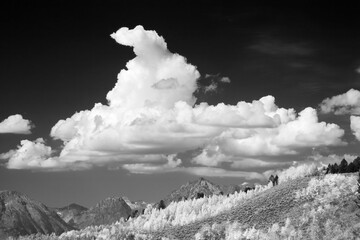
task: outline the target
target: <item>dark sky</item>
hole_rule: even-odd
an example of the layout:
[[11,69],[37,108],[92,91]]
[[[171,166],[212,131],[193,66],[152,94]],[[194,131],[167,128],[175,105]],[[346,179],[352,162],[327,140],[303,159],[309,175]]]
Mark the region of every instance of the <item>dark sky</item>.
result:
[[[52,127],[61,119],[69,118],[76,112],[92,108],[95,103],[107,104],[106,94],[115,86],[117,75],[134,56],[133,49],[117,44],[109,35],[122,27],[133,28],[140,24],[147,30],[154,30],[165,39],[170,51],[184,56],[201,73],[200,86],[204,86],[222,77],[231,78],[231,84],[219,83],[216,92],[205,93],[200,90],[196,92],[197,102],[236,104],[239,100],[249,102],[267,95],[275,96],[278,107],[293,108],[298,112],[307,107],[317,108],[323,99],[344,93],[352,88],[359,89],[360,75],[356,70],[360,65],[360,32],[358,28],[360,22],[359,5],[346,4],[342,1],[244,1],[237,5],[224,2],[210,3],[206,1],[149,1],[71,1],[59,0],[55,1],[9,1],[1,3],[0,76],[2,84],[0,98],[0,121],[11,115],[20,114],[26,119],[30,119],[35,126],[31,135],[0,134],[0,154],[15,149],[22,139],[34,140],[40,137],[44,138],[47,144],[60,151],[61,141],[52,139],[49,135]],[[81,171],[45,171],[24,169],[20,170],[8,169],[4,165],[0,170],[0,189],[9,189],[21,191],[51,206],[61,206],[73,202],[89,206],[108,196],[125,195],[133,199],[156,201],[185,182],[200,177],[188,173],[176,172],[144,174],[133,174],[123,169],[111,170],[104,166]],[[359,154],[359,145],[349,129],[349,116],[319,114],[319,120],[336,123],[345,131],[344,139],[350,144],[341,147],[327,148],[323,153],[334,154]],[[241,178],[208,177],[215,182],[239,184],[245,180]],[[312,152],[310,147],[297,156],[290,156],[294,161],[306,157]],[[206,78],[205,74],[218,75]],[[288,157],[279,155],[279,159]]]

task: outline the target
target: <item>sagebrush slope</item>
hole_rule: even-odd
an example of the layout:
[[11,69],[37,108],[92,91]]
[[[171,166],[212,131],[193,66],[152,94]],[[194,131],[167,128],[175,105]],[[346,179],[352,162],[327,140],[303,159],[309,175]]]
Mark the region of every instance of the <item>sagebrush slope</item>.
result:
[[231,210],[209,218],[183,226],[174,227],[166,229],[155,234],[157,238],[166,237],[178,239],[192,239],[199,230],[206,224],[221,223],[229,221],[232,222],[238,222],[245,227],[249,227],[256,226],[256,228],[265,228],[270,226],[275,223],[281,223],[285,221],[287,217],[295,218],[297,214],[301,214],[299,209],[303,203],[295,200],[295,192],[307,186],[310,179],[310,177],[293,180],[281,184],[263,192],[253,198],[240,203]]

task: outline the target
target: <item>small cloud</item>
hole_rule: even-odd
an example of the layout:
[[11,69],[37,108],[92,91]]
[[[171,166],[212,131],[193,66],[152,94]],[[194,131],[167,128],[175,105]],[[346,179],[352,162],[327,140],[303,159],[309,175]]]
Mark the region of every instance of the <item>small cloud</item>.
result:
[[337,95],[323,100],[320,105],[320,109],[322,113],[330,113],[332,112],[337,115],[352,114],[360,114],[360,91],[355,89],[350,89],[350,90],[343,94]]
[[220,82],[226,83],[230,83],[231,81],[229,77],[222,77],[220,80]]
[[220,163],[227,162],[231,162],[232,160],[227,156],[219,152],[219,148],[217,147],[215,147],[213,148],[210,147],[206,149],[203,149],[201,153],[193,158],[190,162],[195,163],[201,165],[212,167],[218,166]]
[[57,167],[58,163],[50,158],[52,151],[51,147],[47,146],[42,138],[39,138],[34,141],[22,140],[20,144],[16,150],[11,150],[7,152],[0,155],[0,159],[8,159],[7,167],[10,169],[31,169],[42,168]]
[[[206,84],[201,84],[200,89],[201,89],[206,93],[210,92],[214,92],[218,90],[219,85],[223,84],[227,84],[231,82],[230,78],[228,77],[221,76],[219,72],[218,74],[204,74],[206,75],[202,78],[205,82],[206,80]],[[210,81],[210,85],[209,83]],[[201,80],[200,81],[201,83]]]
[[24,119],[23,119],[22,115],[18,114],[14,115],[12,115],[7,118],[1,122],[0,123],[0,134],[3,133],[22,134],[31,134],[31,130],[33,127],[33,125],[30,120]]
[[214,83],[212,83],[209,85],[204,87],[204,92],[206,93],[211,92],[215,92],[217,90],[218,86],[217,84],[213,82]]

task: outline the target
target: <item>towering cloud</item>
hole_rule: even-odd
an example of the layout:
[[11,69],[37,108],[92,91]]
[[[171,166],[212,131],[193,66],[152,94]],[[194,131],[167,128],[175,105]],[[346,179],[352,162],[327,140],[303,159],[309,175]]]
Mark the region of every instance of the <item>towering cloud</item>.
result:
[[4,133],[23,134],[29,134],[31,133],[31,129],[33,126],[31,122],[29,120],[23,119],[22,115],[18,114],[14,115],[12,115],[7,118],[1,122],[0,123],[0,133]]
[[[150,173],[179,171],[194,174],[203,174],[207,171],[212,176],[234,176],[250,178],[261,178],[261,174],[223,169],[221,165],[225,161],[235,168],[241,168],[241,160],[255,159],[259,157],[289,154],[297,154],[300,149],[322,146],[343,145],[341,138],[345,132],[336,125],[318,121],[316,110],[309,107],[297,114],[294,109],[278,108],[272,95],[250,102],[239,101],[235,106],[221,103],[214,106],[206,103],[195,104],[196,99],[193,94],[198,89],[197,82],[200,75],[196,68],[187,62],[184,57],[170,52],[164,39],[154,31],[146,31],[141,25],[133,29],[123,28],[110,35],[120,44],[132,47],[136,56],[126,64],[126,68],[120,71],[115,87],[107,94],[108,105],[98,103],[90,110],[79,111],[69,118],[58,121],[51,130],[52,137],[63,141],[64,146],[58,157],[51,157],[52,151],[44,145],[44,141],[22,142],[18,149],[6,153],[9,159],[8,167],[25,168],[44,168],[48,167],[67,168],[74,166],[85,166],[112,164],[118,164],[123,168],[134,173]],[[180,153],[196,151],[200,154],[192,160],[174,158]],[[22,153],[24,148],[34,149],[32,158],[26,158]],[[274,166],[261,160],[255,160],[255,165]],[[229,83],[230,79],[222,78],[222,82]]]
[[343,94],[324,99],[320,105],[321,111],[324,113],[328,113],[333,112],[337,115],[346,114],[360,114],[360,91],[354,89],[350,89],[350,90]]
[[120,108],[124,110],[131,110],[139,108],[154,106],[168,109],[174,107],[175,102],[184,101],[190,105],[194,104],[195,100],[193,93],[197,88],[196,80],[201,76],[194,66],[187,63],[185,58],[177,54],[173,54],[167,49],[167,45],[162,37],[161,37],[154,31],[145,31],[141,25],[131,30],[127,28],[122,28],[110,35],[120,44],[133,47],[136,57],[127,63],[127,70],[122,70],[118,75],[118,80],[114,88],[107,94],[107,98],[111,107]]

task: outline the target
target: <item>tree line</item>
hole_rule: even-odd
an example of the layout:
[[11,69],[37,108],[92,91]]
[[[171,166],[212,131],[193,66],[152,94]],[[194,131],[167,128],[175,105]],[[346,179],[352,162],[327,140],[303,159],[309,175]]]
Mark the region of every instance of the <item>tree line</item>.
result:
[[338,173],[349,173],[358,172],[360,169],[360,157],[358,157],[349,163],[344,159],[340,162],[340,164],[335,163],[333,164],[329,164],[326,170],[326,174],[331,173],[331,174]]

